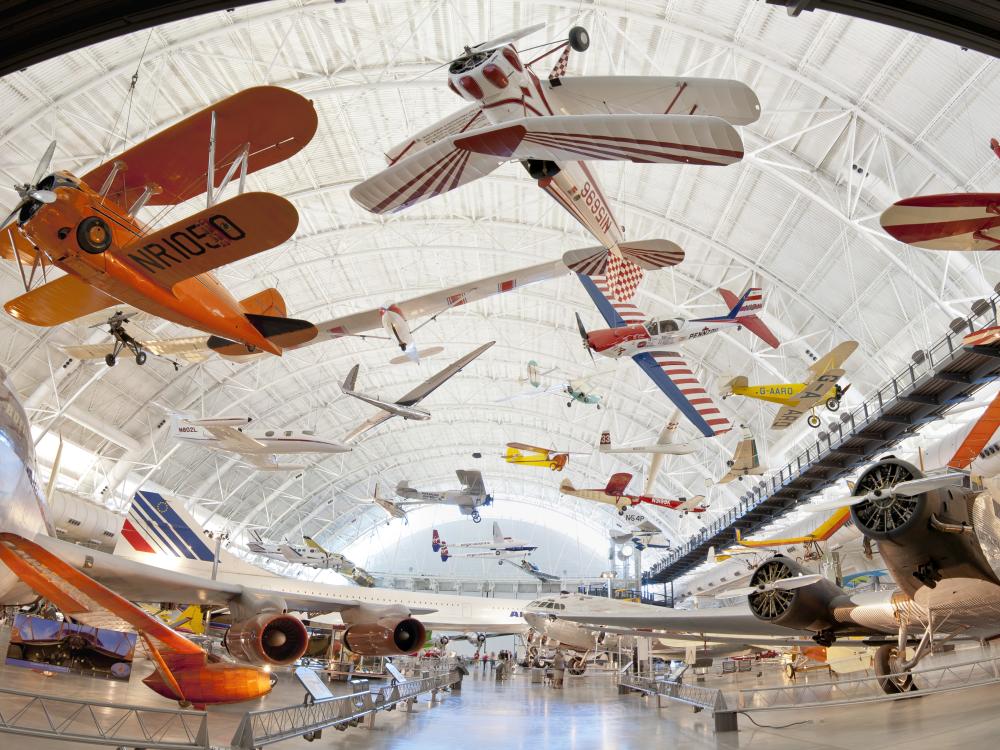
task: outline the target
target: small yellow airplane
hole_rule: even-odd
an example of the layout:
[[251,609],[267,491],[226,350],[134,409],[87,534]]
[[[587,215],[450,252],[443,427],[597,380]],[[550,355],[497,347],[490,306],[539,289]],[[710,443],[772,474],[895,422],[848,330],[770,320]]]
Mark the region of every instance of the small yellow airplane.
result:
[[808,534],[800,536],[763,540],[743,539],[738,528],[736,532],[736,545],[716,554],[714,549],[710,549],[708,558],[710,562],[721,562],[737,556],[749,554],[754,550],[762,549],[773,550],[777,548],[790,547],[801,545],[806,549],[805,559],[819,559],[821,555],[818,543],[826,541],[849,521],[851,516],[851,508],[846,506],[838,509],[813,531]]
[[[843,364],[857,348],[858,343],[854,341],[844,341],[810,366],[807,382],[801,383],[750,385],[747,376],[736,376],[726,384],[722,394],[723,399],[735,395],[781,404],[782,408],[778,413],[771,427],[777,430],[786,429],[807,412],[811,412],[818,404],[824,404],[830,412],[840,410],[840,400],[849,388],[840,386],[837,381],[845,374]],[[810,427],[818,428],[822,422],[815,413],[811,413],[806,420]]]
[[555,471],[562,471],[569,459],[569,453],[556,451],[549,449],[517,442],[507,443],[504,460],[511,464],[542,467]]

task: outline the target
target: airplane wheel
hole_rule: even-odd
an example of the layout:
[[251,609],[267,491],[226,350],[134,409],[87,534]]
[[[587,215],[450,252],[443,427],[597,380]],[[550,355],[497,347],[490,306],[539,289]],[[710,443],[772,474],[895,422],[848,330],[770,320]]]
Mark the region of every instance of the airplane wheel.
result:
[[567,407],[571,407],[572,405],[572,401],[568,401],[570,402],[567,402]]
[[818,417],[814,415],[810,415],[807,419],[807,423],[810,427],[815,428],[820,428],[821,421]]
[[907,671],[903,674],[896,665],[898,660],[898,647],[893,644],[884,644],[876,650],[874,657],[874,666],[878,684],[885,694],[895,694],[918,690],[913,683],[912,674]]
[[90,254],[101,254],[110,247],[112,240],[111,232],[107,223],[99,217],[91,216],[82,220],[78,226],[76,236],[81,249]]
[[498,561],[498,565],[503,565],[503,561],[504,562],[502,559]]
[[109,367],[113,367],[116,363],[116,358],[114,354],[108,353],[105,358],[106,365]]
[[832,412],[838,411],[840,407],[840,403],[838,399],[834,397],[832,397],[826,401],[826,408]]
[[481,520],[481,516],[478,512],[474,512],[472,515],[472,519],[474,523],[480,523],[482,519]]
[[599,404],[596,405],[597,410],[601,410],[601,405]]
[[585,28],[579,26],[571,27],[568,35],[568,39],[570,46],[574,51],[581,52],[586,51],[589,47],[590,41],[589,34]]
[[145,351],[140,351],[135,355],[135,360],[136,364],[140,366],[144,365],[147,359],[147,355]]

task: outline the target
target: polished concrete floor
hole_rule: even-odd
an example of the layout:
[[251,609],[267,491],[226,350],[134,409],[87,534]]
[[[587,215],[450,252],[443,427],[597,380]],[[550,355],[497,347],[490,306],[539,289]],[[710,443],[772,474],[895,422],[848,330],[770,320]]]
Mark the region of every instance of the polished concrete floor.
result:
[[[443,694],[433,706],[424,698],[411,714],[400,710],[378,714],[374,729],[359,727],[342,732],[327,730],[322,738],[310,744],[299,738],[279,746],[314,749],[327,746],[349,749],[439,750],[443,747],[480,750],[627,750],[656,747],[681,748],[754,748],[781,750],[806,747],[835,750],[887,750],[895,748],[938,750],[954,747],[995,747],[997,730],[995,707],[1000,698],[1000,687],[980,688],[877,705],[756,713],[751,717],[767,727],[755,727],[748,716],[740,716],[740,733],[714,734],[711,716],[677,704],[657,709],[655,700],[636,695],[618,696],[611,675],[595,673],[568,679],[562,692],[530,682],[524,673],[501,685],[477,669],[458,693]],[[69,675],[46,676],[22,669],[0,668],[0,686],[53,694],[163,706],[170,705],[135,680],[129,685]],[[243,711],[257,707],[245,705],[213,708],[210,712],[212,745],[227,748]],[[81,744],[0,735],[0,748],[36,749],[86,747]],[[302,691],[290,675],[285,675],[266,702],[268,706],[287,705],[301,701]]]

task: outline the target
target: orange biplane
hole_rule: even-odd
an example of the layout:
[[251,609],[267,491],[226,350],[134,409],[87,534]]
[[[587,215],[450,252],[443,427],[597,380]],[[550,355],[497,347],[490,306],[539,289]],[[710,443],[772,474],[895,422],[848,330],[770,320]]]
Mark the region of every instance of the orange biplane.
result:
[[[246,175],[291,157],[309,143],[317,128],[316,114],[309,100],[281,87],[264,86],[247,89],[192,115],[79,177],[64,171],[48,172],[56,142],[50,144],[29,183],[15,187],[22,198],[2,226],[6,228],[10,247],[0,241],[0,255],[18,263],[25,292],[3,305],[11,316],[37,326],[54,326],[121,304],[209,334],[209,347],[223,354],[238,355],[262,351],[280,355],[283,349],[310,341],[318,333],[311,323],[286,317],[285,303],[276,289],[267,289],[244,300],[236,300],[213,275],[212,270],[277,246],[293,236],[298,224],[298,212],[287,199],[268,193],[243,191]],[[207,208],[161,229],[151,230],[135,217],[144,206],[171,206],[207,193]],[[110,367],[123,349],[130,349],[139,365],[147,359],[140,343],[124,332],[122,313],[107,321],[116,344],[106,360]],[[232,181],[238,183],[238,194],[225,201],[218,200]],[[51,265],[66,273],[50,281],[46,269]]]

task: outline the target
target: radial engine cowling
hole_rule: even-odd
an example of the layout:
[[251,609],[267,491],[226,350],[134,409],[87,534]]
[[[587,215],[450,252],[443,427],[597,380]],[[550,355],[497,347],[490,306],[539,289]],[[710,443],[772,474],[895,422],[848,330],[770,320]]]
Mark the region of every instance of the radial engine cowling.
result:
[[420,621],[414,618],[395,619],[391,618],[383,618],[373,622],[353,624],[343,632],[343,643],[351,652],[364,656],[391,656],[411,653],[422,647],[426,639],[426,629]]
[[276,613],[263,613],[249,619],[233,624],[225,636],[224,643],[228,652],[237,660],[254,665],[285,665],[293,663],[305,653],[309,640],[309,635],[301,620],[291,615]]
[[[839,624],[833,616],[833,601],[844,594],[841,589],[829,581],[821,580],[811,585],[790,590],[769,589],[748,595],[749,608],[757,618],[782,626],[802,630],[809,630],[817,632],[835,629]],[[763,562],[754,572],[750,581],[750,586],[766,586],[778,580],[808,574],[795,560],[782,555],[778,555]]]
[[872,465],[860,475],[853,491],[854,496],[871,495],[871,499],[853,506],[851,510],[852,520],[860,532],[871,539],[898,541],[915,533],[922,536],[927,531],[931,509],[931,500],[937,498],[938,490],[909,497],[893,495],[888,490],[899,483],[924,477],[923,473],[912,464],[895,458],[887,458]]

